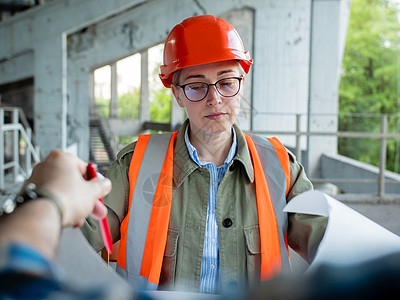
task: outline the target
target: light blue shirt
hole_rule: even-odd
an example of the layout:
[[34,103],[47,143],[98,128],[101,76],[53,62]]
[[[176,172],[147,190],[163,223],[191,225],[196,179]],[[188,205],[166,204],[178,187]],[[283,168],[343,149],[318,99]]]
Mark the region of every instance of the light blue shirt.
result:
[[228,166],[236,153],[237,143],[235,130],[232,127],[233,135],[233,142],[230,150],[224,164],[218,167],[213,163],[200,161],[196,150],[189,140],[188,133],[188,126],[185,133],[185,142],[190,156],[193,161],[201,167],[207,168],[210,173],[210,183],[208,204],[206,228],[203,252],[199,291],[203,293],[216,293],[220,279],[219,249],[218,232],[218,226],[216,220],[216,207],[218,187],[224,176]]

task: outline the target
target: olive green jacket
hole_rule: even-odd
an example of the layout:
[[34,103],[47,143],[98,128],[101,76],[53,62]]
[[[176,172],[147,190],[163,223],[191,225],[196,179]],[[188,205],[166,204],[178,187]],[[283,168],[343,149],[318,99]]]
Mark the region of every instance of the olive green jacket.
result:
[[[199,167],[189,156],[184,139],[185,128],[189,122],[186,121],[177,135],[174,152],[173,196],[167,241],[160,282],[160,286],[170,289],[198,291],[204,242],[209,191],[210,176],[208,169]],[[237,152],[219,186],[217,196],[217,224],[221,224],[228,217],[234,222],[229,229],[219,225],[219,248],[221,283],[222,291],[234,286],[245,288],[252,287],[260,281],[260,241],[258,229],[258,220],[254,182],[254,172],[248,148],[242,131],[234,125],[237,135]],[[120,225],[128,211],[129,201],[129,187],[128,174],[135,143],[133,143],[121,150],[107,173],[112,182],[112,192],[103,199],[109,210],[108,218],[114,243],[120,239]],[[294,214],[289,216],[288,233],[288,244],[306,260],[311,262],[325,231],[327,221],[327,217]],[[305,191],[312,189],[312,183],[308,180],[301,164],[297,162],[295,156],[289,152],[290,164],[290,189],[286,201]],[[88,217],[81,231],[97,251],[104,247],[97,221]]]

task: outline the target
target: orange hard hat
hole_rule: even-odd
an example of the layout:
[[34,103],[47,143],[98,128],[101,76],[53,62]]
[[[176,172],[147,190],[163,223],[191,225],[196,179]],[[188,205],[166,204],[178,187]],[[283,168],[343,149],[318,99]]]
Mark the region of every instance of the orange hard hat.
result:
[[223,19],[208,15],[202,15],[200,16],[190,17],[174,27],[168,36],[165,43],[163,60],[164,64],[160,66],[161,73],[159,76],[165,87],[171,87],[172,82],[173,72],[183,68],[203,64],[228,60],[238,60],[247,74],[253,61],[250,57],[249,52],[245,51],[241,38],[237,32],[230,23]]

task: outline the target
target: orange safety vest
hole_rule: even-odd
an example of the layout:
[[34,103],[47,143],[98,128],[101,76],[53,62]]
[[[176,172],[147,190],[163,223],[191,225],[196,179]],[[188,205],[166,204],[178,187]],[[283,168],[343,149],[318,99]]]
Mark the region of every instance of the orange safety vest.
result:
[[[172,186],[174,143],[178,131],[168,134],[139,135],[131,161],[129,171],[129,179],[130,187],[128,212],[121,224],[120,231],[121,237],[117,262],[117,272],[133,284],[152,289],[156,289],[159,282],[167,237],[172,198]],[[283,261],[288,261],[288,252],[286,240],[287,216],[283,211],[290,183],[290,166],[288,154],[284,146],[275,138],[266,139],[259,136],[244,133],[251,157],[253,165],[255,177],[254,181],[256,194],[261,248],[261,282],[270,279],[281,270]],[[157,183],[155,193],[149,190],[150,197],[146,197],[146,187],[150,178],[152,184]],[[271,198],[269,187],[267,183],[270,179],[272,183],[274,197]],[[276,172],[282,174],[279,181],[270,176],[276,176]],[[154,174],[158,174],[158,178],[154,178]],[[130,247],[136,248],[130,252]],[[264,151],[269,148],[273,151]],[[141,192],[136,192],[139,187]],[[159,166],[160,170],[154,170]]]

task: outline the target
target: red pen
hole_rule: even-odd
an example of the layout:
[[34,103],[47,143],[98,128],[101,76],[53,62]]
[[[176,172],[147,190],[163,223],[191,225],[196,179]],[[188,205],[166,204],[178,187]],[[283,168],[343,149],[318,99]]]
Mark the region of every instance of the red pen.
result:
[[[102,218],[104,219],[99,220],[99,223],[103,240],[105,245],[105,247],[109,254],[113,253],[112,252],[112,240],[111,236],[108,222],[107,217]],[[87,173],[88,179],[96,178],[97,176],[96,168],[94,164],[90,162],[87,166]],[[104,204],[102,197],[98,200],[103,204]]]

